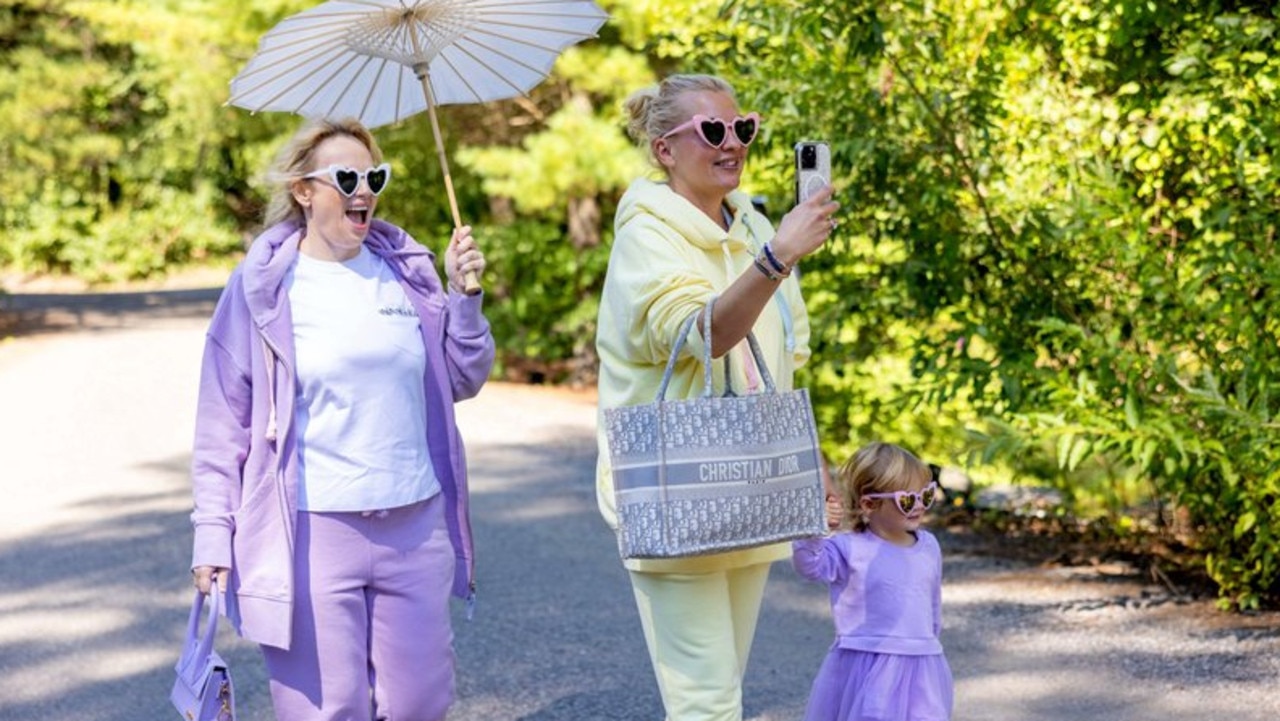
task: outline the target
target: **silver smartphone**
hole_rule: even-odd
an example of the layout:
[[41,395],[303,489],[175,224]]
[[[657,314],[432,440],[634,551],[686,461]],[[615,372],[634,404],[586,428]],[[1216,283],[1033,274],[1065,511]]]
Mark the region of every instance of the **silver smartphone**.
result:
[[829,144],[824,141],[801,141],[795,144],[795,186],[796,204],[802,203],[823,187],[830,185],[831,179],[831,156]]

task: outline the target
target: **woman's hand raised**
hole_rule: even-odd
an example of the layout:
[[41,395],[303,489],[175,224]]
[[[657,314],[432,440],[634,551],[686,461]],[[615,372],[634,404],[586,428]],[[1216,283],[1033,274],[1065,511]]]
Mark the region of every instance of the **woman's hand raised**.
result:
[[832,200],[833,189],[829,186],[819,191],[807,200],[797,205],[782,218],[774,238],[770,243],[774,255],[789,268],[824,245],[837,225],[834,216],[841,204]]
[[444,265],[450,288],[459,293],[466,292],[465,278],[467,273],[474,273],[478,278],[484,270],[486,263],[484,256],[471,234],[471,226],[462,226],[454,229],[450,242],[446,250]]

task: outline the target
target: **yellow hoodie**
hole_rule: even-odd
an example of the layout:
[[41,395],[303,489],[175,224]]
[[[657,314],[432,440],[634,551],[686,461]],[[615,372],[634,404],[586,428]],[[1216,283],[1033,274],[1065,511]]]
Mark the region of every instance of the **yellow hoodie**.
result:
[[[653,402],[682,321],[704,308],[709,299],[722,293],[744,272],[758,272],[751,266],[758,249],[775,234],[768,220],[753,209],[747,194],[735,190],[725,200],[734,218],[728,232],[665,183],[643,179],[635,181],[621,199],[615,219],[615,236],[600,304],[596,344],[600,360],[599,409]],[[785,279],[752,328],[779,391],[793,388],[793,372],[809,358],[809,321],[796,276]],[[777,544],[748,550],[678,559],[626,560],[628,569],[655,572],[696,572],[731,568],[783,559],[790,555],[790,544]],[[676,366],[667,393],[667,398],[693,398],[703,390],[702,356],[704,342],[695,327]],[[597,500],[604,519],[616,529],[615,499],[603,422],[598,424]],[[747,372],[750,355],[745,340],[724,357],[730,358],[735,390],[742,393],[759,374]],[[717,393],[724,374],[716,363]]]

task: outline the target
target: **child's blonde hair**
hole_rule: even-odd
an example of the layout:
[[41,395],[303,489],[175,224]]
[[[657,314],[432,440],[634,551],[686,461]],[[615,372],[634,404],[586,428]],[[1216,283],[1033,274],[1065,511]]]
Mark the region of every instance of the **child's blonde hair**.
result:
[[[854,531],[865,531],[869,523],[861,511],[861,500],[866,494],[891,492],[925,486],[932,481],[932,474],[928,466],[910,452],[896,445],[882,442],[872,442],[863,446],[839,469],[837,477],[848,522]],[[883,499],[872,499],[877,503]]]

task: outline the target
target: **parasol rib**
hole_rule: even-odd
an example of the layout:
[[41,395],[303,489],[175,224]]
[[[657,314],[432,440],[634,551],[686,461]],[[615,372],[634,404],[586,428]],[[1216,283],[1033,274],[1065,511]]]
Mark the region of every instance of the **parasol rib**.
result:
[[[312,117],[356,116],[369,128],[397,121],[427,109],[455,228],[463,226],[436,109],[440,104],[497,100],[523,96],[546,77],[565,47],[594,36],[609,16],[591,0],[329,0],[282,20],[261,38],[258,50],[232,82],[229,103],[253,110],[288,110]],[[480,291],[474,277],[466,277],[467,292]]]
[[[496,47],[487,45],[472,38],[467,38],[465,43],[477,46],[491,53],[529,70],[539,75],[546,75],[546,69],[531,65],[516,57],[512,56]],[[453,46],[457,50],[468,55],[487,67],[489,66],[482,61],[478,55],[467,50],[463,45],[463,40]],[[517,88],[518,93],[523,91]]]
[[[337,115],[337,110],[343,99],[344,94],[348,92],[354,92],[355,83],[360,76],[358,71],[348,81],[341,91],[335,95],[334,101],[330,105],[328,109],[320,114],[327,118]],[[364,100],[361,104],[361,109],[358,117],[363,117],[373,97],[373,91],[376,87],[378,77],[381,73],[380,67],[375,75],[375,81],[366,85],[365,96]],[[362,71],[376,60],[365,56],[360,67]]]
[[483,102],[484,98],[480,93],[457,67],[448,56],[443,55],[439,57],[439,62],[443,63],[449,67],[458,81],[463,84],[472,95],[475,102]]
[[[324,83],[331,79],[339,72],[359,58],[354,55],[335,71],[329,73],[310,95],[306,96],[302,102],[295,104],[299,107],[305,107],[315,95],[324,89]],[[296,88],[300,83],[285,87],[279,92],[256,103],[256,109],[260,110],[266,108]],[[326,64],[317,66],[305,74],[299,77],[298,80],[309,80],[320,76],[331,67]],[[264,83],[232,98],[233,102],[244,95],[255,91],[267,85]]]
[[[250,87],[237,91],[230,101],[234,101],[256,92],[295,72],[299,66],[285,66],[285,70],[275,75],[264,79]],[[327,52],[322,48],[309,53],[299,52],[285,58],[291,60],[300,58],[305,61],[321,57]],[[324,69],[328,64],[321,64],[312,71],[300,77],[307,79],[314,77],[317,72]],[[280,97],[283,93],[273,96],[272,100]],[[331,51],[326,53],[332,55]],[[286,91],[293,88],[286,88]],[[237,78],[238,83],[241,78]]]

